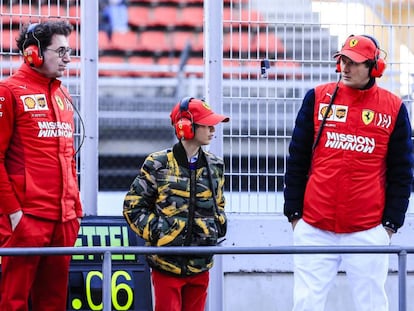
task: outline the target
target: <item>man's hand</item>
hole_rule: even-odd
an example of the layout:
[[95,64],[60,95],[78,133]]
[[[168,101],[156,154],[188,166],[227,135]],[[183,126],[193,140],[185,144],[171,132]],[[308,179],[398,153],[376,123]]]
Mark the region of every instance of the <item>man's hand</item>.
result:
[[388,234],[390,239],[391,239],[391,238],[394,233],[392,230],[386,227],[385,228],[385,229]]
[[292,220],[291,224],[292,222],[292,229],[294,230],[296,225],[299,220],[300,219],[294,219],[296,220]]

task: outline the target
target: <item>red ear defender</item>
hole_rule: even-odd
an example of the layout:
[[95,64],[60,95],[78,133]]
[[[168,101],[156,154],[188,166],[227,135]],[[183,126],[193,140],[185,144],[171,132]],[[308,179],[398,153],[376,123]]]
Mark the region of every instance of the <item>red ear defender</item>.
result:
[[382,76],[384,71],[386,68],[386,63],[384,58],[378,57],[371,70],[370,75],[370,76],[375,78],[380,77]]
[[[36,31],[40,31],[39,23],[35,23],[28,26],[25,36],[25,40],[23,44],[23,53],[24,61],[32,67],[38,68],[42,66],[43,62],[43,57],[41,48],[40,41],[36,35]],[[34,40],[30,40],[30,36],[35,40],[37,44],[29,43],[29,42]],[[26,46],[26,43],[30,44]]]
[[35,45],[30,45],[23,51],[24,61],[32,67],[38,68],[38,67],[42,66],[43,62],[43,58],[40,54],[39,51],[39,47]]
[[178,121],[174,124],[175,129],[175,133],[178,139],[191,140],[194,136],[194,127],[193,118],[191,113],[189,110],[189,105],[190,101],[194,98],[190,97],[184,97],[180,102],[179,113],[179,117]]
[[190,140],[194,137],[193,124],[191,120],[186,118],[181,118],[176,122],[175,127],[175,132],[178,139]]
[[338,57],[338,59],[336,63],[336,68],[335,72],[338,73],[342,72],[341,71],[340,61],[340,57]]

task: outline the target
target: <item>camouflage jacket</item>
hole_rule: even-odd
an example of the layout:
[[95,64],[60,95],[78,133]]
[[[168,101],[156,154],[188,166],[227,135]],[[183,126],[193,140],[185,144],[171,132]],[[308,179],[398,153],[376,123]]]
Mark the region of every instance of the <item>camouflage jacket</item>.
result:
[[[218,227],[226,228],[227,222],[224,210],[225,200],[223,195],[224,177],[224,165],[223,160],[210,153],[200,150],[195,170],[193,170],[196,182],[195,187],[195,206],[190,208],[190,177],[191,173],[184,148],[181,143],[177,143],[173,148],[153,153],[146,158],[138,175],[133,182],[124,200],[123,213],[126,220],[132,229],[145,240],[147,245],[156,246],[216,246],[219,236]],[[192,256],[165,255],[149,255],[147,258],[149,265],[153,268],[176,275],[185,276],[197,274],[210,269],[213,264],[213,256],[209,255]],[[214,203],[207,168],[207,158],[209,165],[217,201],[218,213],[215,213]]]

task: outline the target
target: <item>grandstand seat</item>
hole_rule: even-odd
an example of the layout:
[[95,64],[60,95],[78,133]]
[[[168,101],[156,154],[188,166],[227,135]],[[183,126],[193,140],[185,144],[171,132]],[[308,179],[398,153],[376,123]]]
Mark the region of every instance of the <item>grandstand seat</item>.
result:
[[74,5],[70,6],[68,11],[67,13],[68,19],[69,17],[69,22],[74,25],[80,23],[80,18],[81,14],[80,10],[80,6],[77,6]]
[[241,8],[242,9],[234,9],[231,7],[225,7],[223,10],[224,29],[233,28],[238,28],[239,26],[243,26],[248,27],[257,24],[262,21],[261,15],[258,11]]
[[243,52],[254,51],[256,47],[255,42],[253,39],[253,35],[247,32],[234,32],[230,33],[225,33],[223,36],[223,51],[226,52]]
[[57,18],[66,17],[67,15],[65,7],[53,4],[48,4],[50,5],[42,5],[40,8],[40,14],[42,17],[46,17]]
[[172,33],[172,46],[173,50],[178,51],[182,51],[186,47],[189,42],[191,45],[192,50],[194,50],[195,43],[196,37],[193,32],[189,31],[176,31]]
[[177,8],[175,7],[163,6],[158,6],[149,11],[148,26],[151,27],[159,27],[174,28],[174,27],[177,23]]
[[[110,50],[111,48],[111,43],[106,32],[104,31],[99,31],[98,35],[98,39],[99,49],[102,53],[102,51]],[[73,37],[73,34],[72,34],[70,38]]]
[[8,76],[12,74],[19,68],[23,61],[23,58],[19,55],[4,55],[0,54],[0,73],[3,77]]
[[27,4],[14,4],[12,5],[1,5],[0,11],[3,25],[10,24],[18,25],[22,25],[27,24],[31,22],[37,22],[39,21],[38,13],[39,12]]
[[17,38],[19,34],[19,30],[15,29],[12,30],[4,28],[2,32],[0,32],[0,45],[1,47],[0,51],[5,52],[17,51],[18,49],[16,43],[16,38]]
[[255,39],[258,50],[262,52],[275,53],[283,53],[284,51],[284,47],[283,43],[276,35],[273,31],[269,31],[268,33],[264,32],[262,32],[258,33]]
[[256,23],[262,20],[259,12],[255,10],[251,10],[243,9],[238,13],[241,24],[247,24]]
[[203,7],[191,6],[192,7],[188,6],[189,7],[183,7],[180,11],[178,15],[177,26],[181,26],[197,28],[202,28],[203,26],[204,14]]
[[[178,73],[180,62],[180,57],[162,57],[158,59],[158,64],[165,67],[163,68],[166,69],[162,71],[164,77],[176,77]],[[203,57],[190,57],[187,61],[184,68],[184,72],[186,77],[191,76],[195,76],[201,78],[203,75]]]
[[[69,46],[74,50],[78,50],[80,49],[80,45],[81,41],[80,38],[80,34],[75,30],[74,30],[69,37]],[[99,36],[98,39],[99,41]]]
[[[180,60],[180,58],[176,57],[160,57],[158,60],[157,64],[159,65],[160,71],[159,70],[160,77],[176,77],[178,73],[178,68]],[[160,69],[162,68],[163,70]]]
[[99,59],[99,76],[117,76],[126,77],[130,75],[128,70],[126,69],[129,67],[127,62],[126,62],[124,57],[120,56],[112,56],[106,55],[108,56],[100,56]]
[[257,75],[260,70],[259,65],[253,67],[252,64],[248,59],[224,59],[223,62],[223,78],[228,79],[232,78],[233,79],[244,79],[253,78]]
[[186,4],[202,5],[204,2],[204,0],[182,0],[180,1]]
[[112,35],[112,39],[110,42],[110,49],[115,50],[129,52],[139,51],[138,42],[138,37],[136,32],[134,31],[119,32],[115,31]]
[[279,77],[283,79],[287,78],[291,78],[295,77],[299,79],[303,78],[302,74],[299,70],[301,66],[297,63],[291,60],[278,60],[274,62],[274,66],[276,67],[276,71],[277,77]]
[[194,33],[194,39],[192,42],[192,51],[198,52],[202,52],[204,48],[204,33],[202,32],[197,32],[199,33]]
[[131,76],[138,77],[155,77],[159,76],[159,72],[154,65],[154,60],[152,56],[130,56],[127,61],[131,68],[130,72]]
[[149,8],[144,6],[128,6],[128,24],[135,27],[146,27],[148,23],[149,17]]
[[204,75],[204,62],[203,57],[190,57],[187,62],[187,65],[185,69],[186,76],[195,76],[198,78],[202,78]]
[[170,50],[170,46],[167,41],[167,34],[163,31],[145,31],[140,34],[140,37],[138,41],[138,46],[139,50],[149,51],[155,53],[157,53]]

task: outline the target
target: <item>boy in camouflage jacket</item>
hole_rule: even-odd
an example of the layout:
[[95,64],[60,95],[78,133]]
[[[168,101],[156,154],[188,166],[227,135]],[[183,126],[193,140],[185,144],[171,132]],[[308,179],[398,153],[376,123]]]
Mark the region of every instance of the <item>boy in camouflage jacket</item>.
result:
[[[131,228],[151,246],[214,246],[225,235],[227,222],[224,210],[225,201],[223,193],[224,181],[224,163],[222,159],[209,152],[204,151],[201,146],[209,144],[214,135],[215,125],[221,122],[227,122],[230,118],[213,112],[205,102],[194,98],[185,98],[174,106],[170,116],[179,142],[169,149],[152,153],[146,159],[124,200],[124,216]],[[209,270],[213,265],[213,255],[148,255],[147,260],[152,269],[156,311],[178,311],[185,310],[204,311],[209,277]]]

